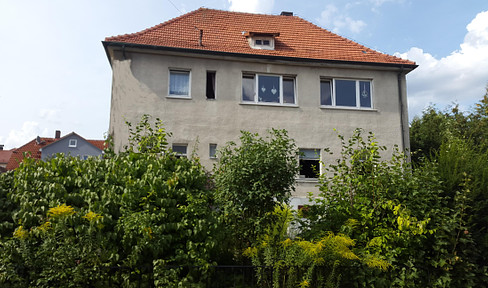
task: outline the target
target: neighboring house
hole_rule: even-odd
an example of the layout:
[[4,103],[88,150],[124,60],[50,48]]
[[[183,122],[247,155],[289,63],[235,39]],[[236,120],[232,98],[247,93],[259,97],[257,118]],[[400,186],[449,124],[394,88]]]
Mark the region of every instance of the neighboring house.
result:
[[95,156],[96,157],[102,155],[104,142],[103,140],[86,140],[74,132],[72,132],[56,141],[41,148],[41,159],[44,160],[54,156],[58,153],[62,153],[66,155],[77,157],[84,160],[91,156]]
[[144,113],[162,119],[166,129],[174,134],[170,139],[173,149],[183,155],[195,149],[206,167],[211,170],[215,157],[215,151],[229,141],[238,139],[241,129],[264,135],[268,128],[285,128],[304,154],[300,161],[302,167],[295,196],[305,198],[308,191],[316,191],[317,178],[311,167],[318,166],[320,160],[330,160],[319,150],[330,146],[332,151],[339,152],[341,144],[334,129],[347,136],[357,127],[374,132],[380,143],[389,147],[396,144],[402,149],[409,148],[406,84],[406,74],[418,67],[414,62],[381,53],[332,33],[288,12],[277,15],[268,15],[232,12],[201,8],[140,32],[107,38],[103,42],[113,73],[110,119],[110,133],[113,137],[115,151],[122,150],[129,136],[125,122],[138,123]]
[[[19,165],[24,159],[24,157],[40,160],[44,160],[49,157],[57,153],[63,153],[82,158],[84,159],[86,155],[94,156],[98,156],[102,154],[104,147],[104,140],[86,140],[73,132],[61,138],[61,134],[59,130],[57,130],[54,138],[38,137],[16,149],[12,149],[12,154],[7,164],[6,169],[11,170],[17,169]],[[68,148],[63,146],[66,141]],[[59,141],[60,145],[53,145]],[[72,146],[77,145],[75,147],[69,147],[70,143]],[[69,141],[72,139],[77,141]]]
[[4,145],[0,145],[0,173],[2,173],[6,171],[6,167],[9,160],[12,154],[12,150],[4,150]]

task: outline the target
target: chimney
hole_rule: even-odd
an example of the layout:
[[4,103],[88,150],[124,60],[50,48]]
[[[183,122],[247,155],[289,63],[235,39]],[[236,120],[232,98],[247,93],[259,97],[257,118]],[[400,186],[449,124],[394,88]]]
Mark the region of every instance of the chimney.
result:
[[203,46],[203,29],[200,29],[199,32],[200,32],[199,39],[199,46]]
[[282,11],[280,15],[283,16],[293,16],[293,12]]
[[56,130],[55,133],[55,139],[59,139],[61,135],[61,131],[60,130]]

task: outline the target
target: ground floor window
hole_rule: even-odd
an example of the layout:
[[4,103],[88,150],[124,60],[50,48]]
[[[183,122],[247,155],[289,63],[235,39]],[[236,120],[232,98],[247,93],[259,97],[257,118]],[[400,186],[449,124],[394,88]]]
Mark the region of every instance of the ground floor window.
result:
[[319,177],[320,173],[320,149],[300,149],[299,163],[300,167],[300,179],[306,178],[310,178],[315,179]]

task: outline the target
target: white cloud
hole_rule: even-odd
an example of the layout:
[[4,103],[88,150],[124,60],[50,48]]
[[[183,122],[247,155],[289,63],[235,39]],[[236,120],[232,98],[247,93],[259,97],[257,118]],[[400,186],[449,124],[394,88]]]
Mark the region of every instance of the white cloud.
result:
[[321,25],[335,33],[341,33],[347,31],[357,34],[361,32],[367,25],[364,21],[360,20],[353,20],[347,13],[345,8],[342,14],[337,7],[333,4],[328,4],[323,12],[322,10],[321,17],[317,20]]
[[231,4],[229,10],[234,11],[244,12],[257,13],[271,13],[273,8],[274,2],[274,0],[229,0],[227,1]]
[[5,149],[17,148],[21,146],[34,139],[35,137],[45,135],[48,133],[47,129],[42,130],[39,126],[39,123],[32,121],[27,121],[23,123],[21,130],[11,130],[5,141]]
[[408,75],[409,113],[411,117],[415,115],[420,115],[421,111],[430,104],[436,104],[437,108],[442,108],[455,102],[459,104],[462,109],[467,109],[481,99],[485,92],[485,88],[488,80],[488,10],[478,14],[467,27],[467,33],[462,44],[460,44],[460,49],[453,52],[448,56],[437,60],[435,57],[419,48],[415,47],[403,54],[397,53],[394,55],[416,61],[419,67]]

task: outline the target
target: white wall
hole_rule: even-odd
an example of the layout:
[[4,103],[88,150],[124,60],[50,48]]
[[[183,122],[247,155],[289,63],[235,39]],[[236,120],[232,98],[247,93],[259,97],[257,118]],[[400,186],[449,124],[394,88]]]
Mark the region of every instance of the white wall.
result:
[[[198,139],[196,150],[206,168],[211,169],[215,160],[209,159],[208,155],[209,143],[216,143],[220,147],[230,140],[238,140],[240,129],[263,134],[270,128],[285,128],[300,148],[321,148],[330,147],[333,152],[340,152],[340,143],[334,128],[343,135],[350,135],[354,129],[359,127],[374,132],[380,144],[390,147],[397,143],[402,149],[402,136],[398,79],[399,69],[368,66],[294,63],[282,61],[257,60],[226,57],[191,55],[194,57],[183,57],[175,53],[173,55],[132,53],[126,52],[126,60],[120,52],[115,52],[112,58],[113,80],[110,125],[110,131],[113,136],[116,150],[120,150],[127,141],[128,131],[125,121],[136,124],[144,113],[162,119],[167,130],[173,132],[172,143],[189,143],[189,153],[193,150]],[[241,99],[241,80],[243,71],[296,75],[297,107],[283,107],[242,104]],[[373,110],[320,108],[320,77],[343,77],[357,79],[373,79]],[[176,99],[168,98],[168,88],[169,68],[191,69],[191,99]],[[216,100],[207,100],[205,94],[207,70],[216,71]],[[308,191],[317,191],[315,182],[311,183],[301,183],[297,187],[296,196],[305,196]],[[402,84],[401,91],[405,92],[405,76],[401,75]]]

